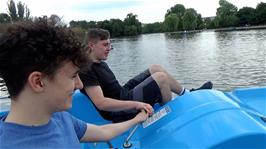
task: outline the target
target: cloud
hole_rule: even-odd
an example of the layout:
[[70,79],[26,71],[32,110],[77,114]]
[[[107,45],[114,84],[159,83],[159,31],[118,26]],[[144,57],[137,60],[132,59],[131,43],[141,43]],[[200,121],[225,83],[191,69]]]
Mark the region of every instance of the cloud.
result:
[[139,6],[144,2],[140,1],[127,1],[113,0],[111,1],[107,1],[93,2],[87,1],[74,6],[73,8],[76,10],[81,11],[93,11],[104,10],[109,9],[107,10],[118,9],[127,9],[133,7]]
[[[74,20],[84,20],[91,21],[89,20],[99,21],[108,20],[112,18],[116,19],[117,18],[124,20],[124,19],[128,13],[132,13],[138,16],[139,22],[146,23],[161,22],[164,20],[164,16],[167,10],[174,6],[176,4],[183,4],[187,8],[193,8],[204,17],[216,15],[216,10],[219,6],[218,0],[47,0],[43,1],[39,0],[14,0],[16,3],[21,1],[27,5],[31,12],[31,16],[42,16],[44,15],[49,16],[52,14],[56,14],[61,17],[67,22]],[[247,6],[255,8],[259,2],[266,2],[266,0],[226,0],[240,8]],[[7,0],[0,0],[0,12],[7,12]]]

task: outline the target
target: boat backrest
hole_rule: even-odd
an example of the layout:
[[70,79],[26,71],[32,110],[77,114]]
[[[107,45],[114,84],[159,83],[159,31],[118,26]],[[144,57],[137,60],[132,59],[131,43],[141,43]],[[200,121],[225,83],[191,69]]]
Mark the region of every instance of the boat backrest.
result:
[[246,107],[254,110],[265,116],[266,116],[266,87],[258,87],[256,88],[251,88],[235,89],[232,93],[234,96],[240,100],[242,104],[246,106]]
[[78,90],[76,91],[75,92],[73,96],[72,107],[72,108],[67,111],[76,117],[86,122],[96,124],[102,124],[111,123],[111,121],[105,120],[96,109],[92,102],[87,96],[83,94]]

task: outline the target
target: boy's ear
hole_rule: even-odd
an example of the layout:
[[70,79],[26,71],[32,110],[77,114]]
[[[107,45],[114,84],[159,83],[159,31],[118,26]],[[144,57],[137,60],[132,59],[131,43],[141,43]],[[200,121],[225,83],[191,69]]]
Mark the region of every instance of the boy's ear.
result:
[[93,42],[89,42],[88,45],[91,50],[93,49],[94,45],[94,43]]
[[28,77],[28,83],[30,87],[33,91],[38,92],[42,91],[44,88],[44,83],[42,81],[43,74],[41,72],[35,71],[31,73]]

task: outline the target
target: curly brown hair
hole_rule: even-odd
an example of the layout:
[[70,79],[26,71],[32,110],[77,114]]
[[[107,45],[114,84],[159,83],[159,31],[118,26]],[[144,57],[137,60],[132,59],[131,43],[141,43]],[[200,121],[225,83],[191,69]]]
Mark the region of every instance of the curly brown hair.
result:
[[0,40],[0,75],[4,80],[6,86],[11,97],[19,94],[25,85],[28,76],[31,72],[35,71],[39,71],[45,74],[49,77],[53,78],[54,74],[57,69],[61,67],[64,62],[70,61],[74,64],[80,68],[88,66],[91,62],[87,55],[88,53],[87,49],[82,46],[80,42],[76,36],[71,30],[66,27],[62,26],[57,26],[50,24],[48,20],[44,18],[40,18],[32,22],[20,22],[12,25],[1,35]]

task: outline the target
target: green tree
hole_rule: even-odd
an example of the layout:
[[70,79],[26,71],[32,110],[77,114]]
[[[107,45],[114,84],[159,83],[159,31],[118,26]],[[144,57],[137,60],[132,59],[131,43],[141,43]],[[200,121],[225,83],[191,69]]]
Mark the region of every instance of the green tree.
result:
[[185,9],[184,5],[180,4],[176,4],[176,5],[167,10],[167,11],[165,15],[165,19],[171,14],[176,14],[176,15],[178,18],[177,29],[175,30],[183,30],[183,22],[182,24],[183,20],[183,16],[185,12],[186,9]]
[[25,9],[23,8],[25,8],[21,1],[19,1],[18,5],[17,3],[17,8],[18,14],[17,14],[18,16],[18,20],[23,20],[24,16]]
[[198,17],[197,19],[198,15],[197,12],[192,8],[188,9],[186,9],[186,10],[183,17],[183,29],[186,30],[195,30],[197,26],[197,21]]
[[72,21],[74,20],[70,21],[70,23],[69,23],[71,28],[78,27],[82,29],[87,30],[88,29],[88,25],[87,21],[83,20],[79,21]]
[[266,3],[265,3],[262,2],[258,4],[256,8],[256,12],[257,16],[258,24],[266,24]]
[[254,8],[248,7],[244,7],[242,8],[237,12],[237,16],[239,20],[238,23],[239,26],[251,25],[256,24],[257,20],[256,22],[256,13]]
[[9,23],[11,20],[10,16],[8,14],[4,13],[0,13],[0,23]]
[[5,31],[7,26],[6,23],[10,23],[11,21],[11,19],[9,15],[5,13],[0,13],[0,33],[4,32]]
[[216,16],[217,22],[219,27],[226,27],[238,25],[237,24],[238,19],[236,15],[237,13],[237,7],[230,3],[225,0],[219,0],[219,4],[220,6],[221,7],[217,8]]
[[30,11],[27,6],[27,5],[21,3],[23,2],[19,1],[17,5],[17,7],[14,1],[12,0],[10,0],[8,3],[8,13],[11,19],[11,21],[25,21],[30,20]]
[[87,24],[88,28],[97,28],[97,22],[95,21],[91,21],[87,22]]
[[124,24],[122,20],[118,19],[112,19],[110,20],[111,28],[110,32],[112,37],[115,37],[122,36],[124,32]]
[[[124,35],[136,35],[141,34],[142,30],[141,24],[137,18],[137,15],[132,14],[134,13],[129,13],[124,20],[124,24],[125,26],[124,31]],[[131,33],[135,31],[137,33]]]
[[204,23],[204,28],[210,29],[214,29],[216,27],[215,24],[215,20],[213,20],[210,18],[206,18],[205,20],[204,18],[203,25]]
[[202,19],[201,14],[197,14],[197,25],[196,29],[203,29],[204,28],[204,24]]
[[157,33],[162,32],[162,23],[158,22],[153,23],[145,24],[142,29],[142,33]]
[[167,10],[166,15],[165,13],[165,18],[169,15],[173,13],[177,15],[178,17],[182,17],[183,16],[185,12],[185,8],[184,5],[180,4],[176,4],[176,5]]
[[124,35],[131,36],[138,35],[137,27],[134,25],[127,25],[126,27],[125,25],[124,31]]
[[180,20],[178,16],[176,14],[172,13],[166,17],[163,23],[163,30],[166,32],[171,32],[176,31],[178,30],[178,26],[180,22]]
[[29,20],[30,18],[30,11],[27,6],[20,1],[19,2],[17,5],[18,17],[19,20]]
[[8,3],[8,13],[11,18],[11,21],[16,21],[17,19],[17,10],[15,2],[12,0],[10,0]]
[[99,21],[97,24],[98,27],[101,28],[105,29],[109,31],[111,31],[111,24],[109,20],[105,20],[103,21]]

